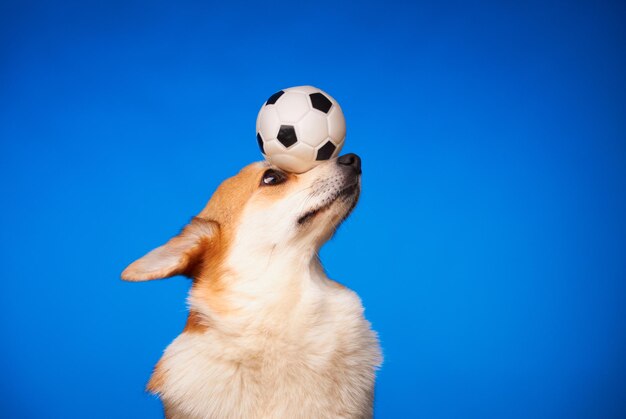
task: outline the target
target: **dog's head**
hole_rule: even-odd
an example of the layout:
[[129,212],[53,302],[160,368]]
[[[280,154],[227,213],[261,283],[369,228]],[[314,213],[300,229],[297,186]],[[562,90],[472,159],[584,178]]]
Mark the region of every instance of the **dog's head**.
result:
[[254,163],[244,168],[235,176],[223,182],[216,191],[207,205],[180,233],[164,245],[150,252],[130,265],[122,274],[123,279],[135,281],[163,278],[180,274],[192,277],[217,269],[217,264],[236,249],[252,258],[256,255],[281,251],[301,257],[313,257],[321,245],[329,239],[339,225],[349,214],[356,204],[360,191],[360,179],[361,169],[360,158],[354,154],[347,154],[336,159],[330,160],[303,174],[291,174],[264,163]]

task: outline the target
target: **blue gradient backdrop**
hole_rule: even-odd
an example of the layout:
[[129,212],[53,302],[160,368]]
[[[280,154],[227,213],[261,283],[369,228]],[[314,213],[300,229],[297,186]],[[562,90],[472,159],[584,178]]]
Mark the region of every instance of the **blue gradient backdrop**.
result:
[[377,383],[376,412],[378,418],[626,418],[626,10],[624,3],[599,1],[547,2],[265,3],[59,2],[36,3],[27,1],[0,5],[0,234],[0,416],[10,418],[148,418],[161,416],[160,402],[142,390],[162,350],[183,329],[188,281],[182,278],[139,284],[120,282],[119,273],[127,264],[175,234],[202,207],[220,181],[259,157],[254,135],[255,115],[264,99],[279,88],[311,83],[331,93],[344,107],[348,125],[346,152],[358,152],[364,160],[363,195],[356,212],[321,254],[329,273],[361,294],[368,317],[379,332],[386,358]]

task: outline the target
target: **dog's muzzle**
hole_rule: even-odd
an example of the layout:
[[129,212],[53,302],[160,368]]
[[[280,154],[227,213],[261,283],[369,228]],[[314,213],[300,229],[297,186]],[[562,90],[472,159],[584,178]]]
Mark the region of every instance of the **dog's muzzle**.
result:
[[340,182],[337,178],[326,179],[313,191],[313,195],[326,195],[324,199],[315,207],[309,210],[300,216],[297,221],[299,225],[306,224],[318,214],[329,207],[338,200],[343,200],[349,203],[349,208],[346,215],[355,207],[359,189],[359,177],[361,174],[361,160],[359,156],[353,153],[349,153],[338,158],[336,162],[340,169],[341,173],[339,176]]

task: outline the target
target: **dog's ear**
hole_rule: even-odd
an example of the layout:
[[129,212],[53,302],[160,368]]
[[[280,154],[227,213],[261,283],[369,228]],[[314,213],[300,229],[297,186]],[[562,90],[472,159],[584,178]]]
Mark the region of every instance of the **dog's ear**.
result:
[[151,251],[128,266],[121,274],[122,279],[129,281],[145,281],[170,277],[176,275],[192,276],[194,270],[201,261],[204,252],[219,236],[219,225],[213,221],[196,217],[178,234],[165,244]]

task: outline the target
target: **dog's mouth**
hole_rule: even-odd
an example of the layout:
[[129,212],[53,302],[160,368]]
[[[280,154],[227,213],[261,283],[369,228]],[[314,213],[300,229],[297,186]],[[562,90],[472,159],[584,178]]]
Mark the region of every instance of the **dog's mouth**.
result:
[[[354,183],[347,186],[340,190],[336,193],[330,196],[320,205],[306,212],[298,218],[297,223],[301,225],[305,224],[313,219],[317,215],[323,212],[331,207],[338,199],[343,198],[347,198],[354,197],[358,190],[358,183]],[[348,213],[349,213],[356,203],[356,199],[352,204]]]

